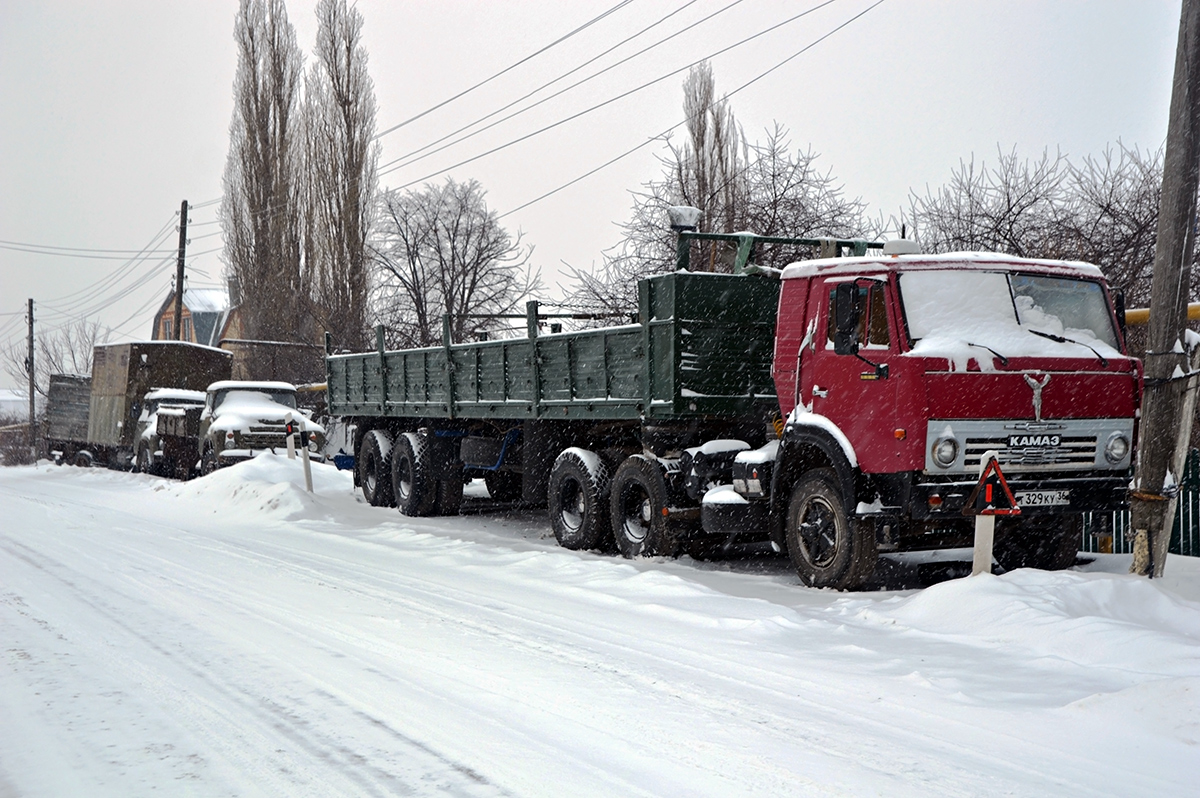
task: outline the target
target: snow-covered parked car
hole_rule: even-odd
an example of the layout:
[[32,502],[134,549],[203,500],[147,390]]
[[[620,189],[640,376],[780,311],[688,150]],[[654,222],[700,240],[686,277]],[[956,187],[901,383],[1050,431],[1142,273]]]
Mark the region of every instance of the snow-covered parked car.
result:
[[[202,391],[167,388],[157,388],[145,394],[137,421],[136,438],[138,442],[135,457],[136,469],[143,473],[159,475],[166,473],[162,443],[158,435],[158,414],[161,409],[172,408],[201,407],[205,404],[206,394]],[[194,460],[187,467],[194,466]]]
[[270,381],[262,382],[229,380],[217,382],[208,386],[205,405],[200,417],[199,441],[201,474],[208,474],[223,466],[250,458],[263,451],[286,451],[286,420],[288,415],[309,434],[309,452],[314,459],[323,459],[324,428],[308,418],[305,412],[297,408],[296,387],[290,383]]

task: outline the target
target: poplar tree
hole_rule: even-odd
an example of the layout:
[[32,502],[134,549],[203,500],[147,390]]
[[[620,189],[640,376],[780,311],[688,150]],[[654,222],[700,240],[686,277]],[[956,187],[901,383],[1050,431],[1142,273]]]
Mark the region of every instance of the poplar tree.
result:
[[368,272],[367,241],[371,228],[378,145],[373,143],[376,113],[373,83],[367,71],[368,56],[362,44],[363,16],[343,0],[321,0],[317,6],[318,29],[315,56],[305,87],[307,207],[305,245],[305,271],[312,293],[312,312],[319,327],[331,333],[337,346],[355,351],[366,347]]
[[225,241],[225,259],[230,275],[240,287],[244,336],[255,340],[306,341],[313,337],[305,322],[309,317],[301,265],[301,141],[298,128],[303,60],[283,0],[241,0],[235,26],[238,63],[234,86],[234,111],[230,128],[231,140],[224,178],[224,192],[220,212]]

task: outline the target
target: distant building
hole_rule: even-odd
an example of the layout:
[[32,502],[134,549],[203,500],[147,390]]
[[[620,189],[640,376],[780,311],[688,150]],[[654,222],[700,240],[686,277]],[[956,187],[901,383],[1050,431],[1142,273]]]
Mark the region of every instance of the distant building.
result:
[[[226,335],[233,314],[229,301],[229,295],[224,288],[184,288],[183,293],[183,311],[180,317],[181,340],[208,346],[217,346]],[[154,328],[149,335],[152,341],[175,341],[175,292],[173,288],[154,315]]]
[[[308,343],[249,340],[245,339],[238,283],[231,278],[228,291],[222,288],[184,289],[181,319],[182,340],[227,350],[233,354],[233,379],[280,380],[301,384],[320,382],[324,379],[323,339]],[[155,315],[151,340],[174,340],[174,310],[175,294],[172,289]]]

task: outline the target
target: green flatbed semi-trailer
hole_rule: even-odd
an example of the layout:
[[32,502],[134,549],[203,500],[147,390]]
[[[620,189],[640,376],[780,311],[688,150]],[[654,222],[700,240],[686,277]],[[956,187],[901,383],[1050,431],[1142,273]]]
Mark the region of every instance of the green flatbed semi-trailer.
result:
[[[355,481],[372,505],[396,505],[408,515],[455,514],[465,481],[482,475],[494,500],[547,504],[559,543],[574,548],[618,547],[625,555],[665,553],[712,544],[699,525],[701,485],[684,485],[705,467],[728,471],[735,451],[705,443],[736,440],[755,448],[778,436],[779,408],[771,371],[779,290],[777,274],[747,265],[757,244],[820,246],[827,252],[865,252],[866,242],[681,233],[679,264],[685,268],[688,243],[698,240],[730,241],[739,247],[734,275],[678,270],[639,281],[639,311],[634,324],[545,335],[540,329],[537,303],[528,303],[526,337],[463,343],[451,342],[447,320],[441,347],[386,352],[380,327],[376,352],[326,355],[328,408],[354,429]],[[610,487],[623,481],[635,483],[664,517],[647,519],[630,534],[612,534],[625,523],[610,514]]]

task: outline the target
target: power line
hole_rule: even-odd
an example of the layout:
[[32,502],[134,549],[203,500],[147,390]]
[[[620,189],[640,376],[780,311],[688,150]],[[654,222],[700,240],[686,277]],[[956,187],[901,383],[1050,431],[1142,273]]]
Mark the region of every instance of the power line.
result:
[[540,49],[459,93],[430,107],[414,116],[377,134],[372,140],[377,140],[413,122],[477,89],[570,38],[629,4],[633,0],[623,0],[591,20]]
[[[684,119],[643,142],[613,158],[601,165],[517,207],[498,215],[497,218],[503,218],[539,202],[575,184],[623,159],[654,142],[662,139],[673,130],[686,123]],[[734,95],[765,77],[809,50],[860,18],[884,2],[886,0],[878,0],[873,4],[804,47],[800,50],[725,95],[726,98]]]
[[174,213],[151,238],[141,252],[147,254],[140,254],[128,260],[126,264],[96,281],[67,294],[49,299],[50,303],[60,303],[82,294],[92,295],[98,291],[104,290],[122,279],[140,263],[144,263],[153,247],[165,236],[170,234],[175,215]]
[[[83,254],[89,250],[56,251],[45,248],[19,245],[11,245],[6,242],[0,242],[0,249],[42,255],[48,255],[81,259],[124,260],[138,253],[133,250],[108,250],[112,252],[118,252],[122,254],[105,255],[101,254]],[[168,252],[171,250],[152,250],[147,254],[155,254]],[[91,250],[91,252],[103,252],[106,250]]]
[[454,164],[398,186],[397,189],[403,189],[488,156],[522,142],[600,109],[691,68],[705,61],[730,51],[833,3],[838,0],[826,0],[796,15],[674,70],[567,117],[520,137]]
[[699,0],[689,2],[593,57],[502,107],[451,132],[434,141],[384,164],[379,168],[385,170],[403,160],[412,159],[396,168],[402,168],[475,136],[546,102],[601,75],[690,30],[742,2],[742,0],[735,0],[722,8],[668,36],[565,88],[487,126],[460,138],[443,147],[438,148],[417,158],[412,157],[501,113],[591,64],[685,10]]

